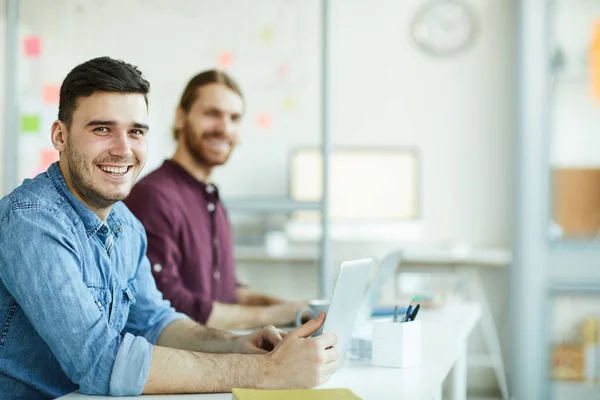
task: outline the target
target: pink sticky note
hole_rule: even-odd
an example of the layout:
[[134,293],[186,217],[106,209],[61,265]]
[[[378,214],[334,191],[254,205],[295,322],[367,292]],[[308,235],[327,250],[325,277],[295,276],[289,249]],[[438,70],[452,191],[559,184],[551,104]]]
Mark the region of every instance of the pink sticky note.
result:
[[40,174],[45,172],[53,163],[59,160],[59,153],[54,149],[44,149],[40,151],[40,156],[39,163],[31,175],[32,178]]
[[219,66],[223,69],[227,69],[232,65],[234,60],[234,54],[228,51],[224,51],[219,54],[218,61]]
[[272,118],[270,114],[266,113],[262,113],[260,114],[259,114],[256,120],[257,125],[261,128],[264,129],[268,129],[272,124]]
[[43,91],[42,95],[44,102],[44,103],[54,105],[59,103],[60,95],[60,85],[58,84],[48,84],[43,87]]
[[43,149],[40,153],[40,168],[44,170],[48,168],[50,165],[59,160],[59,154],[57,150],[53,149]]
[[286,78],[289,74],[291,69],[289,65],[285,64],[283,64],[279,66],[277,70],[279,76],[283,78]]
[[38,36],[29,36],[24,39],[24,51],[26,56],[34,58],[40,57],[41,53],[41,38]]

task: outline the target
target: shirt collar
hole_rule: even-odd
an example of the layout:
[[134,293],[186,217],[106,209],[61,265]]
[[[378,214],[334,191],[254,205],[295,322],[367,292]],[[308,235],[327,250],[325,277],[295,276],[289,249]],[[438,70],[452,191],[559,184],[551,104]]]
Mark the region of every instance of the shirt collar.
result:
[[[49,167],[47,172],[50,178],[58,189],[65,197],[69,202],[81,220],[86,230],[87,237],[90,237],[95,234],[104,224],[101,219],[72,193],[68,187],[59,167],[59,162],[55,162]],[[121,222],[115,214],[114,206],[107,219],[107,223],[110,229],[119,237],[121,233]]]
[[217,187],[211,182],[207,183],[200,181],[195,178],[186,170],[182,166],[176,162],[172,160],[165,160],[163,164],[164,165],[172,169],[178,175],[183,179],[187,181],[194,187],[198,187],[207,199],[219,199],[219,191]]

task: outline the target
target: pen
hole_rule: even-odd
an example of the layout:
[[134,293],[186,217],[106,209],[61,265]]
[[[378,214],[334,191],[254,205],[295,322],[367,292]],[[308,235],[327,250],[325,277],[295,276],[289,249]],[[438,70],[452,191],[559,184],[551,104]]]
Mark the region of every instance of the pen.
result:
[[405,317],[403,318],[402,322],[408,322],[410,317],[413,305],[413,304],[412,300],[408,307],[406,311]]
[[417,304],[417,306],[415,308],[413,313],[412,313],[410,321],[414,321],[420,308],[420,304]]
[[397,322],[398,318],[398,305],[396,305],[394,311],[394,313],[393,322]]

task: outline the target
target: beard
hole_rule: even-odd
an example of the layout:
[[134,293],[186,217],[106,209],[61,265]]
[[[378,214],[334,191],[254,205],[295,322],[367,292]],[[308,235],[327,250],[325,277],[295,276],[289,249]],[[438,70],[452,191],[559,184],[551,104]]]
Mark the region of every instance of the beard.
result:
[[184,142],[187,150],[197,164],[204,166],[213,167],[225,164],[229,158],[237,142],[230,141],[230,150],[223,159],[215,160],[215,157],[211,157],[202,140],[213,138],[225,138],[228,136],[220,131],[215,130],[211,131],[203,132],[197,135],[187,121],[184,128],[180,134],[184,134]]
[[[100,188],[93,183],[94,165],[91,172],[86,169],[87,162],[82,154],[67,148],[65,151],[67,158],[67,166],[73,187],[87,204],[92,207],[98,209],[108,208],[117,202],[125,199],[131,190],[131,185],[125,192],[116,190],[112,192]],[[97,163],[123,163],[122,159],[115,159],[110,157],[105,160],[94,160],[93,165]]]

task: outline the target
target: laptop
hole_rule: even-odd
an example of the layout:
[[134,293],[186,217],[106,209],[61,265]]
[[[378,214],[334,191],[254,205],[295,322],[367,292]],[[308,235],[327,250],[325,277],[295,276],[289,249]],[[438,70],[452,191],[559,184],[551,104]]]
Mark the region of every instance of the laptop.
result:
[[[388,281],[393,277],[402,259],[403,253],[400,249],[399,250],[388,253],[381,262],[370,281],[366,290],[365,295],[356,319],[355,330],[367,324],[374,315],[375,307],[381,296],[383,288]],[[393,313],[393,307],[388,310],[382,314]],[[399,309],[399,313],[404,310]]]

